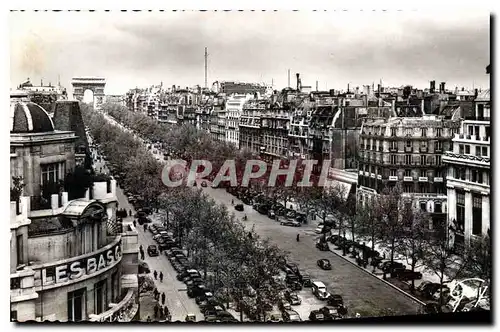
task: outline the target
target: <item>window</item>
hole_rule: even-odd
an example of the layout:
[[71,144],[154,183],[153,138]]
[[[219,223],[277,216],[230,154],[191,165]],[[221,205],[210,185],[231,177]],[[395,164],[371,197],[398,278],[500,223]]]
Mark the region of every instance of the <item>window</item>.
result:
[[[464,192],[461,192],[457,191],[457,201],[456,205],[457,213],[457,220],[456,220],[458,225],[464,225],[465,219],[465,196]],[[460,231],[463,233],[463,230]]]
[[438,177],[442,177],[442,171],[440,170],[436,170],[434,174],[436,174],[433,176]]
[[107,298],[106,289],[106,280],[104,280],[97,282],[94,286],[94,312],[95,314],[99,314],[106,310],[107,307],[106,302],[106,296]]
[[407,165],[411,165],[411,155],[405,155],[405,162]]
[[464,180],[466,180],[466,169],[464,168],[460,168],[459,171],[459,179]]
[[434,212],[437,213],[442,213],[442,206],[441,202],[435,202],[434,208]]
[[487,149],[488,151],[487,147],[482,147],[482,156],[488,156],[488,152]]
[[390,163],[393,164],[397,164],[397,156],[395,155],[390,155]]
[[403,190],[404,188],[404,193],[412,193],[413,191],[413,184],[404,184]]
[[427,129],[426,128],[422,128],[422,137],[426,137],[427,135]]
[[391,136],[396,136],[396,132],[397,128],[391,128]]
[[50,183],[54,183],[58,180],[62,179],[65,174],[65,164],[66,163],[62,162],[60,163],[42,164],[41,167],[41,184],[44,185]]
[[465,154],[470,154],[470,145],[465,145]]
[[464,145],[463,144],[459,144],[459,154],[464,154]]
[[435,157],[436,165],[439,165],[437,166],[441,165],[442,159],[441,161],[441,157],[440,155],[436,155]]
[[17,260],[17,264],[19,265],[24,263],[23,250],[24,245],[23,236],[22,234],[16,236],[16,246]]
[[406,143],[406,147],[411,147],[412,145],[412,141],[411,140],[407,140]]
[[472,194],[473,205],[473,209],[472,234],[475,235],[481,235],[482,231],[482,196],[478,194]]
[[421,165],[426,165],[427,163],[427,159],[426,155],[421,155],[420,157],[420,161]]
[[426,183],[420,183],[419,186],[419,192],[422,193],[428,193],[428,184]]
[[426,211],[427,210],[426,207],[426,202],[424,201],[420,201],[420,208],[422,211]]
[[477,146],[475,148],[475,155],[477,156],[481,156],[481,147]]
[[473,134],[474,127],[472,125],[468,125],[470,126],[467,126],[468,131],[468,135],[472,136]]
[[436,131],[436,137],[441,137],[442,135],[442,130],[441,128],[437,128]]
[[478,178],[478,171],[476,170],[471,170],[471,181],[473,182],[477,182]]
[[397,147],[397,143],[396,141],[392,141],[391,144],[391,149],[397,150],[398,146]]
[[420,171],[420,177],[427,177],[427,170],[423,169]]
[[434,146],[436,151],[442,150],[442,143],[441,141],[437,141]]
[[78,290],[68,293],[68,321],[78,322],[84,320],[84,311],[85,295],[86,287]]
[[408,137],[412,136],[412,129],[410,128],[406,128],[405,131],[406,136]]
[[481,170],[479,170],[478,173],[478,183],[484,183],[483,175],[483,171]]
[[486,126],[485,129],[485,133],[487,138],[489,138],[491,135],[490,130],[490,126]]
[[391,169],[390,172],[390,176],[397,176],[397,170],[395,169]]
[[411,177],[412,175],[411,169],[405,169],[404,176],[407,177]]

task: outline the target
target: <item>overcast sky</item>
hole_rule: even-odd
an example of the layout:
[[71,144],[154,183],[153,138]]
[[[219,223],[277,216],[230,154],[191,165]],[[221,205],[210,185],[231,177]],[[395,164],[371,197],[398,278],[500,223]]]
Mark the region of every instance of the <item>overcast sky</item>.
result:
[[394,12],[386,13],[320,12],[170,12],[158,13],[10,13],[11,88],[29,77],[37,85],[42,77],[45,83],[56,83],[60,74],[62,84],[70,90],[70,81],[72,76],[101,76],[107,79],[106,94],[125,93],[130,87],[144,87],[154,84],[189,86],[204,84],[204,46],[208,47],[209,58],[208,81],[227,80],[274,83],[277,89],[287,86],[287,70],[291,69],[292,85],[295,85],[295,73],[301,73],[303,85],[315,86],[318,79],[320,89],[345,89],[348,82],[353,86],[382,82],[386,86],[398,86],[408,84],[422,88],[427,87],[430,80],[446,81],[448,87],[489,87],[489,78],[485,73],[485,68],[490,62],[490,47],[489,14],[485,12]]

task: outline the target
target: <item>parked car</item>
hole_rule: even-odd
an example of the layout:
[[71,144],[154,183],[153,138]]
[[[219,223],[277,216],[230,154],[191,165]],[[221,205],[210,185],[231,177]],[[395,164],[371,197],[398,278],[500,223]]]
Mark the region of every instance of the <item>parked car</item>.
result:
[[147,249],[147,252],[150,257],[152,257],[159,256],[159,252],[156,245],[149,245]]
[[403,264],[398,262],[385,261],[387,262],[382,263],[381,267],[380,265],[381,270],[385,273],[393,273],[391,272],[395,269],[404,269],[407,267]]
[[275,219],[276,215],[274,211],[275,210],[269,210],[267,215],[269,215],[267,216],[271,219]]
[[342,296],[337,294],[332,294],[328,297],[327,301],[327,305],[329,306],[338,307],[344,306],[344,302]]
[[311,287],[312,285],[311,279],[309,275],[307,274],[302,274],[300,280],[301,278],[301,280],[303,287]]
[[403,281],[417,280],[422,279],[422,273],[418,272],[419,271],[414,271],[407,269],[403,269],[395,268],[391,274],[391,277],[396,277]]
[[194,314],[187,314],[185,318],[185,322],[196,322],[196,315]]
[[181,281],[185,279],[187,277],[191,277],[189,276],[197,277],[195,276],[201,277],[201,275],[198,270],[193,269],[189,269],[184,272],[177,275],[177,280]]
[[302,302],[300,297],[295,292],[288,290],[284,292],[284,296],[287,301],[292,305],[300,305]]
[[187,293],[188,297],[193,298],[195,298],[203,294],[208,291],[205,285],[201,284],[199,285],[194,285],[190,287],[187,288]]
[[312,292],[318,299],[322,300],[326,300],[329,296],[325,284],[320,281],[313,281],[312,286]]
[[244,211],[244,205],[242,204],[236,204],[235,206],[235,210],[240,211],[240,212]]
[[284,299],[280,299],[278,303],[278,309],[282,311],[291,310],[291,303]]
[[310,312],[309,319],[311,321],[324,321],[325,319],[325,317],[323,313],[318,310],[314,310]]
[[199,305],[206,305],[211,298],[213,298],[213,293],[209,292],[210,291],[205,291],[200,295],[196,297],[195,302]]
[[301,223],[294,220],[285,220],[280,222],[280,225],[286,226],[299,227],[301,226]]
[[325,318],[329,320],[334,319],[341,318],[341,316],[338,312],[337,308],[332,306],[326,306],[319,309],[320,312],[324,314]]
[[329,251],[330,249],[326,241],[318,241],[316,244],[316,248],[320,250],[321,251]]
[[286,263],[285,266],[285,271],[287,270],[291,271],[294,274],[298,276],[300,275],[300,272],[297,264],[293,263]]
[[317,262],[317,266],[324,270],[330,270],[332,269],[330,261],[327,259],[319,259]]
[[292,310],[287,310],[282,313],[283,319],[286,322],[290,322],[301,321],[301,319],[299,315],[296,311]]

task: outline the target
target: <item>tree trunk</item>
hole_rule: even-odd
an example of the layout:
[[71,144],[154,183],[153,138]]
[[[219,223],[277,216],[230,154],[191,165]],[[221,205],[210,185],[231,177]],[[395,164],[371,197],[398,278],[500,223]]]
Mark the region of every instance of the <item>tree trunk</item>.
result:
[[394,236],[392,236],[391,243],[391,265],[394,261],[395,245],[395,240],[396,240]]

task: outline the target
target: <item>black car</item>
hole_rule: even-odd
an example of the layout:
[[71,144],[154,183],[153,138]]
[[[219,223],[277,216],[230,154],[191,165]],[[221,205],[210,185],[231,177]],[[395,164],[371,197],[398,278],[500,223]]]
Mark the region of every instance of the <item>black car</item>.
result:
[[422,279],[422,273],[421,273],[417,271],[413,271],[408,269],[398,268],[397,268],[392,271],[391,276],[392,277],[396,277],[403,281],[417,280]]
[[321,259],[317,261],[318,268],[319,267],[324,270],[330,270],[332,269],[330,261],[327,259]]
[[235,210],[240,211],[240,212],[244,211],[244,207],[243,204],[236,204],[235,206]]
[[297,264],[291,263],[286,263],[285,266],[286,269],[291,271],[294,274],[298,276],[300,275],[300,272],[298,267]]
[[325,306],[318,310],[325,316],[326,319],[330,320],[340,318],[341,316],[338,311],[338,308],[331,306]]
[[302,283],[303,287],[311,287],[312,285],[311,279],[309,275],[307,274],[302,274],[300,279]]
[[325,317],[323,313],[318,310],[312,310],[309,316],[309,320],[312,321],[324,321],[325,319]]
[[203,294],[208,291],[205,285],[201,284],[199,285],[194,285],[190,287],[187,288],[187,293],[188,297],[193,298],[195,298],[202,295]]
[[327,304],[328,306],[339,307],[344,306],[344,302],[342,296],[337,294],[331,294],[327,299]]
[[207,291],[204,291],[200,296],[196,297],[195,303],[201,306],[203,306],[208,304],[209,300],[213,298],[213,294],[211,292]]
[[156,245],[149,245],[147,249],[147,252],[150,257],[152,257],[159,256],[159,252]]
[[288,290],[284,292],[284,296],[287,301],[292,305],[300,305],[302,302],[300,298],[296,293]]
[[317,248],[321,251],[329,251],[330,249],[328,245],[325,241],[318,241],[316,244],[316,248]]
[[393,273],[391,272],[395,269],[404,269],[407,267],[403,264],[398,262],[394,262],[386,261],[388,262],[384,262],[381,266],[381,270],[385,273]]

